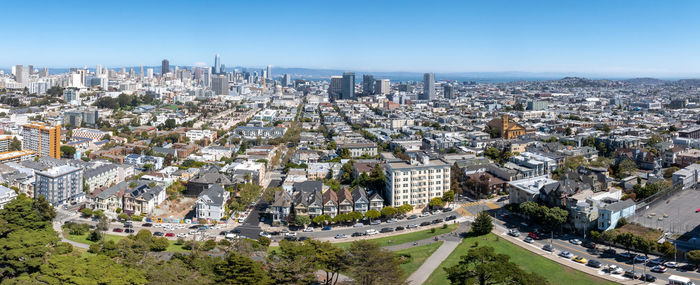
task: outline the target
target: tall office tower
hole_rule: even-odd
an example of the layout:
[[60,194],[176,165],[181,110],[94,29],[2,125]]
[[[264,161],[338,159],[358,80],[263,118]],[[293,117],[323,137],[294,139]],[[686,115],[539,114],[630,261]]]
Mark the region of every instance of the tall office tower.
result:
[[363,94],[366,96],[375,94],[374,86],[375,84],[375,80],[373,75],[363,75],[362,88],[363,86]]
[[225,64],[221,64],[220,69],[220,73],[222,74],[226,74],[225,68]]
[[261,78],[263,79],[267,79],[267,71],[264,69],[263,68],[260,72],[261,74]]
[[28,75],[32,75],[34,71],[34,69],[33,65],[28,65],[27,71]]
[[15,80],[17,83],[24,84],[27,79],[27,77],[25,69],[23,65],[16,65],[15,68]]
[[39,77],[45,77],[49,76],[49,69],[47,68],[42,69],[39,73]]
[[434,100],[435,98],[435,84],[434,73],[425,73],[424,76],[424,85],[423,100]]
[[211,84],[212,72],[210,67],[206,67],[203,69],[202,76],[202,83],[203,87],[208,88],[212,87],[211,86]]
[[130,68],[129,73],[129,77],[132,78],[135,76],[135,72],[133,68]]
[[154,71],[153,68],[148,68],[147,71],[147,78],[153,78]]
[[214,75],[212,79],[212,92],[213,90],[216,95],[228,95],[229,93],[229,86],[227,77],[223,75]]
[[445,84],[443,87],[443,90],[444,98],[449,99],[455,99],[455,97],[454,86],[453,86],[449,84]]
[[213,74],[218,75],[220,73],[221,73],[220,59],[220,55],[218,54],[215,55],[215,60],[213,70]]
[[331,79],[328,92],[329,94],[329,98],[336,99],[340,99],[340,95],[342,91],[342,83],[343,77],[341,76],[331,76]]
[[144,77],[144,69],[142,64],[140,67],[140,78],[143,79]]
[[282,77],[282,86],[290,86],[291,84],[291,78],[289,74],[284,74]]
[[83,190],[83,174],[84,172],[82,168],[66,165],[52,167],[43,171],[37,171],[35,174],[35,196],[43,196],[53,205],[59,205],[71,202],[78,202],[84,199],[85,194]]
[[170,70],[169,61],[166,59],[165,58],[162,62],[161,75],[163,76],[169,72],[170,72]]
[[385,95],[390,93],[390,80],[388,79],[376,79],[375,82],[374,90],[375,94],[378,94]]
[[271,71],[272,67],[273,66],[269,65],[267,67],[267,75],[266,79],[270,80],[272,79],[272,75]]
[[60,157],[60,134],[61,128],[60,124],[54,127],[41,123],[30,123],[23,126],[22,130],[23,144],[23,149],[27,149],[35,151],[38,157],[47,156],[59,159]]
[[126,74],[126,69],[127,68],[123,67],[122,66],[120,74],[121,73],[122,74]]
[[99,63],[96,67],[95,71],[95,75],[98,76],[100,76],[102,73],[102,67]]
[[342,78],[342,91],[341,93],[342,99],[354,99],[355,97],[355,73],[353,72],[344,72]]

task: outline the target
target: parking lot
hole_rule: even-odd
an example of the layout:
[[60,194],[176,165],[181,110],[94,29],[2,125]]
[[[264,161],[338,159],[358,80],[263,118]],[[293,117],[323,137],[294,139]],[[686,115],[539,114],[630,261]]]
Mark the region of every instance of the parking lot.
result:
[[691,235],[695,237],[700,237],[700,212],[696,212],[700,207],[700,189],[695,188],[682,191],[672,196],[664,201],[660,201],[648,207],[648,209],[643,209],[637,212],[637,214],[630,218],[630,221],[652,228],[661,229],[665,232],[677,234],[683,234],[692,231]]

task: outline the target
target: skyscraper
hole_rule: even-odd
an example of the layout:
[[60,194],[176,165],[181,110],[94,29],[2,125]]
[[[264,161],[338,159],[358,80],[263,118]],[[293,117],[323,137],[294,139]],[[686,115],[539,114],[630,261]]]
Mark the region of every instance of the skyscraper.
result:
[[96,76],[100,76],[102,73],[102,66],[99,64],[98,64],[95,70],[95,74]]
[[375,94],[378,94],[385,95],[390,93],[390,80],[388,79],[376,79],[375,82],[374,90]]
[[267,68],[267,75],[266,79],[271,80],[272,78],[271,67],[272,69],[271,65],[268,65]]
[[342,85],[341,98],[346,100],[350,99],[354,99],[355,95],[355,73],[353,72],[344,72],[342,78]]
[[15,68],[15,80],[17,83],[24,84],[28,76],[28,72],[25,69],[23,65],[16,65]]
[[212,75],[211,68],[209,67],[205,67],[202,72],[202,85],[207,88],[211,87],[211,79]]
[[424,76],[424,85],[423,100],[434,100],[435,98],[435,84],[434,73],[425,73]]
[[342,85],[343,77],[341,76],[331,76],[331,79],[328,92],[329,94],[330,99],[340,99],[340,95],[342,91]]
[[229,95],[229,89],[228,80],[226,76],[222,75],[214,75],[212,79],[212,92],[213,90],[216,95]]
[[363,93],[366,96],[375,94],[374,86],[375,84],[374,76],[365,74],[364,76],[363,74],[363,79],[362,83]]
[[31,123],[29,124],[23,125],[22,131],[23,143],[23,149],[27,149],[35,151],[38,157],[49,156],[58,159],[60,158],[60,134],[61,126],[59,125],[54,127],[46,125],[42,123]]
[[220,56],[221,55],[217,54],[215,56],[215,60],[213,70],[213,74],[217,75],[221,73]]
[[449,84],[445,84],[443,87],[443,90],[444,98],[449,99],[454,99],[455,97],[454,88],[453,86]]
[[163,76],[168,73],[170,72],[169,60],[165,59],[162,61],[162,66],[161,75]]
[[291,78],[289,74],[283,74],[281,82],[282,86],[290,86],[291,84]]

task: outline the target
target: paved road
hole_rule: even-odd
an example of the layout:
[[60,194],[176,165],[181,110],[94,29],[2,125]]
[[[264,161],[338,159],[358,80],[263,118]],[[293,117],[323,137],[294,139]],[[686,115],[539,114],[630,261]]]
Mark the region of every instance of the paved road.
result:
[[[649,270],[654,266],[644,265],[640,263],[634,264],[630,261],[617,255],[610,256],[602,254],[602,249],[600,250],[600,254],[593,253],[583,246],[571,244],[569,240],[575,238],[583,240],[582,237],[571,235],[565,235],[558,237],[536,241],[531,244],[526,243],[523,241],[525,234],[519,237],[514,239],[516,245],[527,248],[540,250],[544,253],[547,253],[541,248],[546,244],[551,242],[556,251],[548,255],[556,259],[566,259],[557,255],[562,251],[568,251],[575,255],[584,257],[589,260],[594,259],[599,261],[605,265],[616,265],[620,267],[625,271],[634,269],[638,273],[648,273],[658,278],[655,284],[662,284],[662,282],[667,282],[669,276],[672,275],[682,276],[690,278],[697,284],[700,279],[700,273],[696,272],[686,272],[669,268],[667,272],[663,273],[654,273]],[[595,269],[568,259],[564,262],[571,262],[570,266],[582,271],[589,271],[593,270],[594,274],[604,277],[608,277],[618,282],[631,281],[631,280],[620,275],[612,275],[605,272],[601,269]],[[506,234],[507,230],[506,226],[515,227],[512,225],[516,225],[522,233],[526,233],[531,229],[522,227],[518,222],[511,222],[507,224],[497,219],[496,224],[500,230],[500,234],[504,236],[511,237]],[[616,249],[618,254],[625,251],[622,249]],[[657,258],[658,256],[648,255],[650,259]],[[600,246],[605,250],[606,246]],[[516,221],[518,219],[511,219]]]
[[267,207],[261,199],[259,199],[254,208],[245,220],[243,224],[234,229],[241,231],[238,235],[250,238],[257,239],[262,229],[260,226],[260,222],[261,212]]

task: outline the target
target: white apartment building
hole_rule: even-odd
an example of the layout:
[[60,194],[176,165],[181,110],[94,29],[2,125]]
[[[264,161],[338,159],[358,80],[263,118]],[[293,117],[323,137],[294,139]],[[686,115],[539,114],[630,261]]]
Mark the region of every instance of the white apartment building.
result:
[[187,137],[192,141],[198,141],[204,139],[206,139],[210,141],[214,141],[216,138],[216,132],[211,130],[190,130],[186,132],[186,137]]
[[398,162],[390,162],[386,164],[386,198],[387,204],[395,207],[405,204],[409,204],[415,207],[422,207],[427,205],[433,197],[442,197],[443,193],[450,190],[450,165],[442,160],[432,160],[426,155],[420,155],[409,162],[404,161]]
[[4,186],[0,186],[0,209],[3,209],[4,205],[5,205],[18,196],[16,192],[13,190]]

